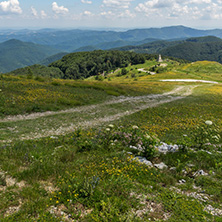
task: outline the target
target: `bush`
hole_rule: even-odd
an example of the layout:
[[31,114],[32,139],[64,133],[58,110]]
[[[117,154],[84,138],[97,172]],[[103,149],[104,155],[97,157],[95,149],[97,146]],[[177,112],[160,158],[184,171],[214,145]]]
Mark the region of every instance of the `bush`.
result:
[[128,72],[126,68],[123,68],[121,71],[121,75],[126,75]]
[[95,80],[102,81],[104,80],[104,77],[101,75],[96,75]]
[[112,125],[108,125],[110,126],[104,131],[99,132],[96,136],[95,138],[102,147],[109,150],[114,148],[113,147],[119,148],[117,146],[121,146],[125,148],[129,148],[132,149],[140,155],[150,159],[150,158],[154,157],[156,153],[155,150],[155,146],[159,143],[159,139],[154,135],[151,135],[146,132],[143,131],[136,126],[134,126],[131,128],[116,128]]

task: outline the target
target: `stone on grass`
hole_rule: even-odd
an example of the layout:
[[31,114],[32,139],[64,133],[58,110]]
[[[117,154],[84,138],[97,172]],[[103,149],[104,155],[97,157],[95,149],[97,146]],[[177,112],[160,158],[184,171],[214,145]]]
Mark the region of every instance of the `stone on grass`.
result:
[[139,162],[151,167],[153,167],[153,166],[152,162],[148,161],[145,157],[138,156],[133,159],[134,160],[139,161]]
[[195,172],[193,176],[207,176],[209,174],[207,173],[202,170],[199,170]]
[[214,216],[216,216],[221,217],[222,215],[222,209],[215,208],[210,205],[208,205],[204,208],[204,212],[205,211],[213,215]]
[[176,171],[176,167],[172,167],[171,166],[170,171]]
[[167,143],[161,142],[161,146],[160,144],[157,148],[160,153],[164,153],[164,154],[168,152],[174,152],[178,151],[179,148],[178,145],[174,144],[176,145],[168,145]]
[[186,183],[186,180],[182,179],[178,181],[180,182],[178,183],[182,184]]
[[154,164],[155,167],[161,170],[166,169],[169,167],[164,163],[162,162],[159,164]]

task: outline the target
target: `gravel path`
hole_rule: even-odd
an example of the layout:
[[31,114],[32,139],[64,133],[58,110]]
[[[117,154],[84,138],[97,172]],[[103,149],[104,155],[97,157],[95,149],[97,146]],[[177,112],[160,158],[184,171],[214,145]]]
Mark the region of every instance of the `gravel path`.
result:
[[[29,115],[25,115],[11,116],[0,120],[2,122],[12,124],[17,128],[13,132],[14,138],[10,139],[18,139],[24,140],[29,139],[33,139],[50,136],[56,136],[61,135],[75,131],[77,128],[81,127],[82,129],[89,128],[102,125],[119,119],[125,116],[128,116],[139,111],[152,107],[155,107],[162,104],[171,102],[177,100],[182,99],[191,94],[193,89],[199,85],[193,86],[180,86],[169,92],[168,93],[133,97],[127,97],[121,96],[103,103],[95,105],[91,105],[65,110],[53,112],[35,113]],[[30,126],[30,121],[28,120],[32,120],[31,124],[33,127],[28,130]],[[9,142],[12,140],[5,140],[1,142]]]
[[[192,94],[192,90],[198,86],[179,86],[171,91],[163,94],[154,94],[145,96],[129,97],[121,96],[109,101],[100,104],[83,106],[75,108],[67,109],[68,110],[54,111],[50,111],[39,113],[35,113],[24,115],[8,116],[2,119],[0,119],[0,122],[13,122],[23,120],[28,120],[35,119],[47,116],[77,112],[88,112],[94,109],[98,109],[103,105],[108,105],[120,103],[129,102],[144,102],[147,100],[156,99],[160,99],[160,100],[166,97],[166,96],[178,94],[178,95],[185,96]],[[171,97],[172,101],[176,99],[177,98],[172,98]],[[161,100],[157,103],[162,104]]]
[[166,80],[161,80],[159,81],[168,82],[198,82],[205,83],[218,84],[218,82],[214,81],[203,80],[191,79],[164,79]]

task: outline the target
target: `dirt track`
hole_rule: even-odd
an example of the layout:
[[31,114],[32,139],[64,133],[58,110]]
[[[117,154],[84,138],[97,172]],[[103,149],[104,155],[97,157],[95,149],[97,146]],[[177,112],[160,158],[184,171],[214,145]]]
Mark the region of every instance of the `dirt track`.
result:
[[[25,120],[29,120],[38,118],[48,116],[67,113],[78,112],[88,112],[91,110],[100,108],[100,106],[127,102],[146,102],[152,100],[161,100],[158,102],[155,102],[155,106],[163,103],[162,99],[166,99],[166,96],[174,95],[178,95],[183,96],[181,97],[187,96],[192,94],[192,90],[198,86],[180,86],[169,92],[162,94],[154,94],[145,96],[129,97],[121,96],[116,99],[111,100],[101,104],[84,106],[81,107],[64,110],[58,111],[50,111],[39,113],[34,113],[26,115],[9,116],[3,119],[0,119],[0,122],[7,122]],[[174,97],[174,98],[169,99],[173,101],[182,98],[180,97]],[[168,99],[167,102],[171,102]],[[145,107],[148,108],[149,106]],[[149,105],[152,106],[152,104]]]
[[[105,124],[118,119],[122,117],[127,116],[150,107],[155,107],[161,104],[168,103],[177,100],[182,99],[187,96],[192,94],[192,90],[199,85],[193,85],[191,86],[180,86],[169,92],[168,93],[151,95],[134,97],[126,97],[122,96],[106,102],[100,104],[94,105],[84,106],[76,108],[65,110],[53,112],[35,113],[28,115],[9,116],[9,117],[0,120],[0,122],[9,123],[15,125],[17,128],[17,123],[19,126],[16,131],[18,131],[18,137],[16,138],[23,139],[31,139],[52,136],[60,135],[72,132],[78,128],[88,128]],[[19,134],[23,130],[30,127],[30,119],[31,123],[34,127],[24,133]]]

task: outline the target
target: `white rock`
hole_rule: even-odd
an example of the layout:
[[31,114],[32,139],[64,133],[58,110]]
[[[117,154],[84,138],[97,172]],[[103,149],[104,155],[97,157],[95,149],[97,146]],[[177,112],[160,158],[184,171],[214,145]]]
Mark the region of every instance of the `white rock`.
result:
[[154,164],[155,167],[161,170],[165,169],[166,168],[167,170],[168,166],[162,162],[159,164]]
[[139,162],[151,167],[153,167],[153,166],[152,162],[147,160],[145,157],[138,156],[132,159],[138,161],[139,161]]
[[209,205],[205,207],[204,210],[209,213],[210,213],[215,216],[220,216],[218,217],[222,216],[222,210],[217,208],[215,208],[210,205]]
[[157,148],[160,153],[175,152],[179,149],[178,145],[174,144],[176,145],[168,145],[167,143],[161,142],[161,146],[160,144]]
[[204,170],[200,170],[196,172],[195,172],[193,176],[199,176],[197,175],[207,176],[209,174],[203,171]]
[[176,167],[171,167],[170,170],[172,171],[176,171]]
[[180,182],[178,183],[182,184],[186,183],[186,180],[182,179],[178,181]]

